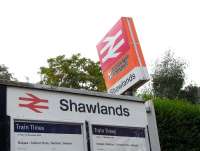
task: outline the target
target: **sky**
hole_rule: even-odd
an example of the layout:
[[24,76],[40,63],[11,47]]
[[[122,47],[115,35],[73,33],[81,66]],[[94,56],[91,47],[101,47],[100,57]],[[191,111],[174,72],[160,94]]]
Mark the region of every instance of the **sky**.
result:
[[200,47],[200,1],[196,0],[70,0],[0,0],[0,64],[6,65],[11,73],[20,81],[34,83],[40,81],[40,67],[47,66],[47,59],[53,57],[60,55],[65,55],[70,58],[72,54],[81,53],[82,56],[98,61],[96,45],[122,16],[128,17],[132,17],[134,22],[139,39],[150,75],[152,73],[155,62],[161,58],[165,52],[170,49],[174,52],[176,57],[179,57],[187,62],[188,66],[185,71],[186,75],[186,84],[195,84],[200,85],[199,55]]

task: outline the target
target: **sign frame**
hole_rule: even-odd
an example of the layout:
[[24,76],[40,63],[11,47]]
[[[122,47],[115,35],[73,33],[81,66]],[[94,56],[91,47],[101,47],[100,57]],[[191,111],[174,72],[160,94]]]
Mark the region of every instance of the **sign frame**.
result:
[[11,118],[10,121],[10,140],[11,144],[14,144],[14,145],[11,145],[10,147],[10,151],[15,151],[15,136],[14,127],[14,122],[15,120],[19,121],[23,121],[28,123],[29,122],[36,122],[40,123],[38,122],[45,123],[53,123],[51,124],[55,123],[70,124],[74,124],[79,125],[81,126],[82,134],[81,134],[83,138],[83,151],[87,151],[86,140],[87,140],[86,135],[85,124],[82,122],[63,122],[54,120],[48,121],[42,120],[44,121],[38,120],[40,121],[33,119],[19,119]]
[[[90,147],[92,151],[94,151],[94,145],[93,147],[94,141],[94,140],[90,138],[92,138],[94,134],[93,135],[92,127],[93,125],[104,126],[105,127],[106,126],[110,127],[111,126],[111,127],[122,128],[133,128],[135,127],[125,126],[116,126],[115,124],[115,126],[102,124],[88,123],[89,127],[89,131],[90,143]],[[145,137],[144,137],[146,145],[146,149],[149,151],[151,151],[150,146],[149,142],[150,144],[149,138],[147,126],[142,128],[144,128]]]
[[[105,101],[109,103],[109,105],[113,101],[119,105],[114,107],[119,107],[118,111],[119,110],[121,110],[122,106],[119,106],[120,102],[124,104],[129,103],[135,106],[136,105],[142,106],[142,110],[138,112],[144,112],[142,114],[142,120],[146,121],[140,126],[144,127],[148,124],[147,122],[146,115],[145,102],[141,99],[137,97],[128,96],[112,95],[104,93],[98,92],[93,92],[84,90],[80,90],[63,88],[49,86],[43,85],[37,85],[28,83],[10,82],[1,81],[0,79],[0,105],[1,103],[0,110],[0,126],[3,125],[3,129],[0,129],[0,133],[2,134],[3,130],[7,130],[5,132],[3,143],[1,139],[0,142],[0,146],[2,149],[3,147],[5,151],[14,151],[9,149],[12,148],[11,143],[11,139],[14,134],[13,133],[13,126],[14,119],[23,120],[31,120],[38,121],[51,122],[72,123],[79,123],[83,124],[84,136],[84,141],[86,141],[85,146],[86,146],[85,151],[88,149],[87,144],[88,140],[86,128],[86,120],[88,119],[82,119],[76,120],[78,119],[71,118],[67,120],[56,119],[52,117],[48,119],[49,118],[37,118],[37,116],[33,116],[29,117],[25,115],[25,116],[10,115],[6,113],[8,113],[7,106],[10,105],[6,102],[9,97],[7,95],[7,89],[9,88],[13,88],[20,89],[20,92],[22,89],[29,90],[35,92],[45,92],[45,94],[53,94],[53,93],[57,95],[60,94],[67,94],[71,96],[83,97],[87,98],[82,100],[88,101],[88,96],[89,97],[91,97],[94,103],[95,98],[96,100],[100,99]],[[96,124],[100,125],[100,123],[104,123],[104,125],[111,125],[109,124],[111,123],[103,121],[97,122],[93,120],[89,121],[89,123]],[[122,126],[120,127],[127,126],[127,125],[119,123],[119,120],[114,121],[114,122],[112,126]],[[131,122],[128,126],[129,127],[137,127],[137,123],[136,125]],[[35,113],[29,109],[25,109],[27,110],[34,114],[42,114],[40,113]],[[42,97],[36,93],[36,97],[37,96],[42,99],[46,99]],[[138,113],[137,109],[135,110],[135,107],[133,107],[135,111],[134,112]],[[21,94],[17,97],[22,97]],[[147,143],[147,145],[151,146],[152,145]],[[49,98],[52,95],[48,95]],[[12,99],[13,102],[16,99]],[[157,132],[157,129],[153,130]],[[134,116],[136,115],[135,113]]]

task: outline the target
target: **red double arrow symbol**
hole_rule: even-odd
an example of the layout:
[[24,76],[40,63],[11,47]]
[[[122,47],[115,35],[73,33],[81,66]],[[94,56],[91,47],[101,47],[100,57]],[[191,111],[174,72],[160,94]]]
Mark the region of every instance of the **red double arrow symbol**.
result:
[[37,105],[40,103],[48,103],[48,100],[42,99],[30,93],[25,93],[30,97],[19,97],[19,100],[31,102],[29,103],[24,104],[20,103],[19,106],[22,107],[28,108],[35,112],[40,113],[42,113],[41,110],[38,109],[48,109],[48,106],[42,105]]

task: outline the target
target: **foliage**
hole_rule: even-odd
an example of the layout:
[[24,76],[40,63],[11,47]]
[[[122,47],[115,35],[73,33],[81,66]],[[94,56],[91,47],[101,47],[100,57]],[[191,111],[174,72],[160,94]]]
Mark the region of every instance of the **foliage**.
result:
[[0,65],[0,79],[3,80],[14,80],[12,81],[17,80],[13,77],[12,73],[9,73],[8,68],[4,65]]
[[161,147],[161,151],[200,151],[200,143],[199,145],[200,139],[200,105],[193,105],[187,102],[175,100],[159,99],[158,98],[154,100],[158,128]]
[[179,59],[174,57],[174,55],[171,51],[167,51],[164,57],[161,62],[156,64],[155,69],[155,70],[152,76],[153,78],[152,82],[153,84],[153,88],[155,95],[156,96],[170,98],[176,98],[178,95],[184,83],[185,74],[184,71],[186,64],[185,62]]
[[198,93],[198,87],[194,85],[191,84],[187,86],[183,89],[185,90],[182,90],[179,96],[179,98],[184,99],[192,103],[199,103],[198,100],[199,99],[198,96],[199,98]]
[[65,58],[65,55],[58,56],[55,58],[51,58],[47,60],[48,64],[48,67],[41,67],[40,70],[41,78],[41,83],[44,84],[56,86],[68,87],[71,88],[84,89],[98,91],[103,91],[105,90],[105,86],[101,71],[98,62],[94,62],[91,60],[83,57],[82,58],[80,54],[76,54],[69,58]]
[[138,90],[136,95],[146,101],[149,100],[155,99],[154,98],[154,94],[152,88],[152,86],[150,85],[152,85],[150,81],[149,82],[145,84],[142,88]]

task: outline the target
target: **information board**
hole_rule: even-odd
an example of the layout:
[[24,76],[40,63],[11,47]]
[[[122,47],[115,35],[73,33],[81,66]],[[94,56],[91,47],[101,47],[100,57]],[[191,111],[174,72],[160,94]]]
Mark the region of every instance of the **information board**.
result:
[[112,126],[92,125],[92,145],[93,151],[147,151],[145,137],[145,128],[139,127],[124,127]]
[[[15,84],[12,83],[8,85],[4,84],[3,87],[0,83],[0,112],[3,129],[1,129],[1,137],[0,148],[4,151],[100,151],[151,151],[149,150],[160,151],[159,147],[155,148],[154,146],[159,146],[159,140],[152,145],[152,143],[158,135],[152,134],[158,129],[154,127],[150,134],[148,130],[152,126],[148,125],[145,105],[143,101],[136,97],[121,96],[98,93],[88,91],[60,88],[55,88],[44,86],[27,84],[27,85],[19,83]],[[152,135],[152,140],[148,138]]]
[[73,151],[71,150],[78,151],[84,151],[84,141],[82,129],[82,125],[80,124],[59,123],[53,122],[31,121],[14,120],[14,141],[13,143],[15,144],[14,151],[39,151],[37,150],[44,151]]

